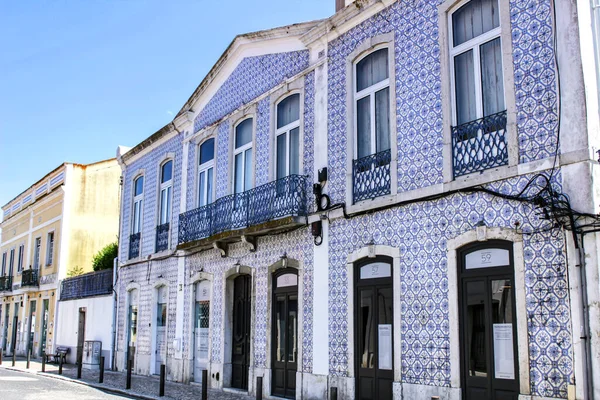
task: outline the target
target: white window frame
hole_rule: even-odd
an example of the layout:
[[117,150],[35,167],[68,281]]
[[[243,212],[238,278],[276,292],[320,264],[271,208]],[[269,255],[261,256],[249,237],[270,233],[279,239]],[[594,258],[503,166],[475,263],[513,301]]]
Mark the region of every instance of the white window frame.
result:
[[8,256],[8,251],[7,253],[6,251],[2,253],[1,270],[2,276],[6,276],[7,270],[6,271]]
[[40,268],[41,249],[42,245],[42,238],[43,237],[39,236],[34,239],[33,257],[33,264],[32,269],[37,270],[41,269]]
[[[132,203],[131,234],[141,233],[143,226],[143,203],[145,190],[145,175],[139,174],[135,176],[132,182],[132,193],[133,199]],[[136,183],[139,178],[143,178],[144,180],[142,184],[142,194],[135,196],[135,189]],[[138,211],[139,209],[137,220],[136,217],[135,211],[136,209],[136,204],[138,204]],[[138,226],[136,227],[136,221]]]
[[[174,163],[173,158],[169,158],[160,163],[158,177],[159,186],[159,190],[158,197],[159,195],[158,208],[158,226],[166,223],[170,223],[172,217],[172,213],[173,187]],[[167,181],[163,183],[162,180],[162,174],[163,168],[168,162],[172,162],[171,171],[171,178]],[[167,203],[171,207],[163,207],[163,193],[166,192],[167,199]]]
[[[502,18],[499,17],[499,26],[491,30],[473,38],[455,47],[453,44],[453,14],[472,0],[465,0],[454,6],[447,16],[448,20],[448,39],[450,63],[451,96],[452,108],[452,125],[456,127],[457,123],[456,89],[454,61],[455,57],[471,50],[473,51],[473,58],[475,86],[476,112],[476,119],[480,119],[485,117],[483,110],[482,83],[480,51],[480,46],[497,38],[500,38],[500,46],[503,46],[502,30],[503,24]],[[503,76],[503,94],[505,101],[506,108],[506,79],[504,78],[505,64],[504,57],[501,57]],[[500,8],[500,3],[504,0],[497,0],[498,8]]]
[[[52,266],[53,262],[54,254],[54,247],[55,241],[54,234],[54,230],[47,232],[47,240],[46,257],[45,266],[47,267]],[[50,243],[50,238],[52,235],[52,240]]]
[[[208,170],[211,169],[213,170],[213,174],[212,191],[211,196],[212,200],[211,203],[215,201],[215,191],[216,183],[215,162],[217,147],[217,141],[215,136],[208,137],[197,145],[197,153],[198,153],[196,162],[197,170],[197,178],[196,203],[197,207],[201,207],[201,197],[204,197],[204,205],[208,205],[208,185],[206,185],[205,193],[200,193],[200,177],[202,173],[206,173],[208,183]],[[214,140],[213,157],[210,161],[200,164],[201,150],[202,145],[209,141],[210,139]]]
[[[390,106],[396,102],[391,98],[392,92],[390,86],[390,75],[389,64],[394,63],[393,52],[390,52],[390,47],[386,44],[379,44],[370,49],[370,50],[354,60],[353,64],[352,85],[354,118],[353,119],[354,143],[354,160],[358,159],[358,121],[357,102],[365,97],[370,96],[370,116],[371,144],[370,155],[377,154],[375,111],[375,93],[388,87],[389,101]],[[364,89],[359,92],[357,89],[357,78],[358,76],[356,68],[358,63],[375,52],[386,48],[388,55],[388,78]],[[393,125],[391,110],[388,115],[390,124],[389,128],[390,134],[395,130],[392,129]],[[392,137],[390,137],[390,149],[394,142]]]
[[[255,163],[256,151],[254,147],[254,142],[256,125],[256,119],[255,115],[246,115],[237,121],[233,127],[232,144],[233,152],[231,166],[232,170],[231,183],[231,193],[235,195],[235,156],[241,153],[243,154],[243,174],[242,181],[245,182],[246,178],[246,173],[248,172],[252,174],[251,187],[245,189],[242,193],[255,187],[255,176],[254,172],[255,168]],[[252,127],[252,138],[248,143],[236,149],[236,134],[237,126],[249,119],[251,119]],[[245,167],[246,163],[246,156],[245,151],[252,148],[252,158],[251,171],[246,171]]]
[[[302,165],[301,161],[302,155],[300,151],[303,147],[300,144],[303,140],[301,125],[301,119],[303,96],[299,91],[287,92],[286,95],[279,98],[275,104],[274,121],[276,130],[275,131],[275,139],[274,143],[275,157],[274,162],[275,166],[274,173],[274,179],[277,180],[278,161],[277,150],[278,152],[277,144],[279,136],[284,134],[287,135],[286,140],[286,146],[285,175],[280,178],[290,176],[290,143],[291,131],[296,128],[299,128],[299,145],[300,145],[298,160],[298,174],[302,176],[302,171],[301,169]],[[277,119],[278,117],[277,112],[279,104],[286,99],[294,95],[299,95],[299,100],[298,107],[299,115],[297,120],[282,127],[277,129]]]

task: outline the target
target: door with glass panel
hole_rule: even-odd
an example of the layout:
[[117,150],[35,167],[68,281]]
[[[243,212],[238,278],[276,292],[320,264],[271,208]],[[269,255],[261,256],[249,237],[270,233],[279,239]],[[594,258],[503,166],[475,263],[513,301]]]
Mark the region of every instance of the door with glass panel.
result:
[[298,358],[298,278],[297,271],[293,269],[284,269],[273,275],[273,297],[272,350],[272,395],[288,398],[295,398],[296,388],[296,377]]
[[516,311],[514,297],[514,276],[512,243],[503,241],[489,241],[484,244],[469,245],[459,250],[459,290],[461,302],[460,315],[461,364],[463,399],[517,400],[519,392],[516,323]]
[[48,327],[49,300],[45,298],[42,302],[42,313],[41,317],[42,317],[41,323],[42,325],[41,329],[40,352],[41,355],[45,354],[46,350],[47,333]]
[[198,185],[198,207],[201,207],[213,203],[214,157],[214,147],[215,141],[212,137],[200,145],[199,150]]
[[277,154],[276,161],[276,174],[277,186],[276,190],[278,195],[289,194],[293,186],[291,186],[292,182],[288,179],[284,179],[289,175],[299,175],[300,129],[300,94],[296,93],[286,97],[277,104],[276,150]]
[[27,340],[28,338],[27,347],[27,353],[31,352],[31,354],[34,358],[36,355],[33,347],[35,336],[36,320],[36,316],[37,304],[36,300],[31,300],[30,305],[30,309],[28,323]]
[[202,377],[202,370],[207,369],[209,360],[209,332],[211,284],[209,280],[204,280],[197,283],[195,291],[194,320],[194,381],[200,384]]
[[131,360],[133,366],[135,361],[134,358],[136,352],[137,334],[138,308],[138,290],[135,289],[128,292],[128,305],[129,303],[127,318],[127,360]]
[[355,357],[356,379],[356,400],[392,400],[393,364],[393,295],[392,272],[392,260],[384,257],[378,257],[357,263],[355,269]]
[[157,291],[156,317],[157,317],[155,356],[155,374],[159,374],[161,364],[164,364],[166,360],[166,334],[167,312],[167,290],[166,286],[161,286]]

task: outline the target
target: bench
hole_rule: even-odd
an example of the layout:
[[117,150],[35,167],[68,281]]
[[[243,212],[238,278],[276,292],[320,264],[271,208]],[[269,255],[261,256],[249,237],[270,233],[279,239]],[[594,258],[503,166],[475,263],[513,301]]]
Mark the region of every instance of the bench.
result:
[[66,357],[69,352],[70,352],[70,348],[66,347],[58,346],[54,354],[47,354],[45,355],[46,359],[46,362],[52,362],[56,364],[60,363],[61,358],[62,359],[62,363],[66,365]]

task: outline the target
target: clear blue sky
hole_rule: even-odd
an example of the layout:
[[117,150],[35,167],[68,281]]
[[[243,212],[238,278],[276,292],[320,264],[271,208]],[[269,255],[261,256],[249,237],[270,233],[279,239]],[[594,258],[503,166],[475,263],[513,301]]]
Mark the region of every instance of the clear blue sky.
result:
[[109,0],[34,1],[7,0],[0,3],[0,202],[2,206],[64,161],[87,163],[114,157],[118,145],[132,146],[146,138],[171,120],[229,44],[236,34],[328,17],[334,12],[334,0],[220,0],[173,1]]

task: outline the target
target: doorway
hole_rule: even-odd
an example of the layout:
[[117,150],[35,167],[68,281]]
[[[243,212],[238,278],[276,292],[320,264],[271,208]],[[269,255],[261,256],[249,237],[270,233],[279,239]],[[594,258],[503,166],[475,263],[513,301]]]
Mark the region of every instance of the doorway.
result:
[[463,397],[467,400],[484,398],[494,400],[517,400],[519,393],[516,323],[516,309],[515,305],[513,251],[512,243],[498,240],[464,246],[459,251],[459,277],[461,364],[461,373]]
[[78,326],[77,347],[77,364],[81,364],[83,357],[83,349],[85,338],[86,308],[79,308]]
[[157,291],[156,318],[157,318],[155,348],[155,363],[154,374],[160,374],[160,366],[166,362],[166,336],[167,314],[167,286],[160,286]]
[[35,357],[34,348],[35,329],[36,323],[36,312],[37,304],[36,300],[30,300],[30,310],[28,322],[27,339],[28,339],[27,348],[27,353],[31,353],[32,356]]
[[298,275],[295,269],[288,268],[276,272],[273,276],[273,288],[272,355],[272,395],[288,398],[295,398],[296,390],[296,379],[298,351]]
[[40,352],[41,355],[45,354],[46,350],[46,345],[48,325],[49,302],[48,298],[43,300],[42,315],[42,327],[41,331]]
[[124,369],[128,368],[127,367],[127,360],[131,360],[133,366],[135,366],[135,358],[137,338],[138,305],[138,291],[135,289],[128,291],[128,304],[129,304],[127,316],[127,351]]
[[393,371],[393,297],[392,258],[378,257],[355,263],[355,347],[356,399],[361,400],[392,400]]
[[240,275],[234,279],[233,304],[232,343],[232,370],[231,387],[246,390],[248,389],[248,383],[250,348],[251,296],[250,275]]
[[209,360],[209,332],[211,284],[209,280],[204,280],[197,283],[195,291],[194,324],[194,382],[201,383],[202,377],[202,370],[207,369]]
[[11,354],[15,354],[16,348],[17,348],[18,326],[18,321],[19,303],[15,303],[14,306],[13,324],[12,329],[11,346],[10,344],[11,350]]

